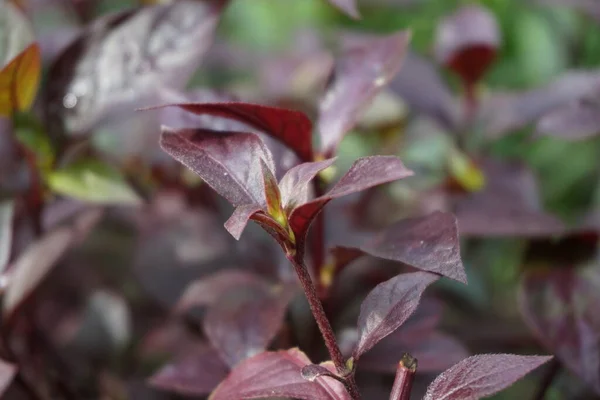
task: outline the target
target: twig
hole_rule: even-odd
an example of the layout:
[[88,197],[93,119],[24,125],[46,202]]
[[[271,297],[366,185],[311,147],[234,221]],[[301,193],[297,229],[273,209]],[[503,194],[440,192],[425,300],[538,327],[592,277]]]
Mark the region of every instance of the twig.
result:
[[389,400],[410,400],[410,396],[412,391],[412,387],[417,367],[417,359],[406,353],[402,357],[397,367],[395,379]]

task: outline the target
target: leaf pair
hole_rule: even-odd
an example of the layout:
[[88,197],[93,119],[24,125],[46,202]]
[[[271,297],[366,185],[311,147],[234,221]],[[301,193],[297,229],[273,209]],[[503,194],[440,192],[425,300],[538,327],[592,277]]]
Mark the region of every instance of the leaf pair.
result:
[[[203,129],[187,129],[174,131],[164,128],[160,143],[166,152],[195,172],[211,187],[237,208],[225,225],[227,229],[235,238],[239,238],[249,219],[255,220],[284,246],[302,246],[311,222],[326,204],[333,199],[364,190],[377,185],[411,176],[412,172],[406,168],[398,158],[389,156],[373,156],[357,160],[346,174],[323,196],[310,200],[310,181],[322,170],[330,166],[335,159],[304,163],[291,168],[278,183],[274,178],[275,172],[271,153],[257,134],[238,132],[220,132]],[[288,130],[293,130],[296,125],[284,116],[293,117],[295,121],[308,121],[302,114],[293,112],[284,113],[282,119],[273,119],[271,124],[266,123],[274,109],[262,106],[233,104],[230,109],[270,111],[243,117],[245,121],[252,121],[254,126],[268,127],[280,137],[286,137]]]

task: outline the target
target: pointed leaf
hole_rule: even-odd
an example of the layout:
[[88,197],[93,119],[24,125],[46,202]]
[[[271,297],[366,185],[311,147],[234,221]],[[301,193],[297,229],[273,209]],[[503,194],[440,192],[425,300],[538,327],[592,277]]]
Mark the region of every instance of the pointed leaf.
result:
[[183,89],[199,65],[212,42],[215,29],[226,0],[191,1],[187,0],[138,8],[104,16],[87,25],[78,38],[71,43],[52,64],[48,73],[49,86],[43,103],[47,122],[54,129],[66,130],[70,134],[85,133],[100,123],[130,114],[137,106],[147,104],[159,97],[164,86],[176,89]]
[[261,168],[265,193],[264,194],[266,201],[267,211],[269,215],[276,219],[286,218],[283,213],[281,196],[277,181],[273,173],[261,158]]
[[312,364],[303,367],[301,371],[302,377],[308,381],[313,382],[318,378],[323,376],[327,376],[336,379],[338,379],[337,375],[336,375],[329,369],[322,365]]
[[446,18],[439,24],[436,36],[436,56],[439,62],[446,65],[453,70],[468,84],[472,84],[480,80],[495,58],[497,50],[500,44],[501,37],[498,25],[493,15],[486,8],[470,5],[461,8],[452,15]]
[[142,201],[135,191],[131,188],[118,170],[107,164],[103,164],[93,160],[88,160],[75,163],[63,168],[50,172],[47,178],[47,182],[51,190],[56,193],[91,203],[110,205],[139,205]]
[[522,356],[507,354],[490,354],[469,357],[442,373],[431,383],[423,400],[475,400],[492,395],[510,386],[530,372],[550,360],[552,356]]
[[290,288],[277,287],[273,293],[257,286],[252,287],[236,288],[222,295],[215,304],[208,309],[204,322],[204,330],[209,340],[229,366],[233,367],[241,361],[263,352],[279,331],[289,302],[296,292]]
[[0,70],[0,116],[10,116],[15,112],[28,110],[33,102],[37,92],[41,71],[41,56],[39,47],[37,43],[33,43],[25,49]]
[[460,256],[458,229],[456,219],[452,214],[438,211],[429,215],[401,220],[389,227],[379,234],[372,240],[359,248],[366,253],[387,260],[400,262],[422,270],[439,274],[466,284],[467,278]]
[[398,158],[393,156],[373,156],[357,159],[349,170],[334,186],[330,191],[323,196],[301,205],[294,209],[289,218],[290,224],[297,240],[302,240],[306,234],[311,222],[326,204],[333,199],[362,191],[381,184],[401,179],[413,175],[413,172],[406,168]]
[[161,147],[173,157],[200,176],[209,186],[235,206],[254,204],[262,206],[266,204],[260,161],[265,161],[270,168],[274,169],[273,162],[269,150],[259,137],[253,133],[224,132],[196,129],[186,129],[174,131],[164,127],[160,142]]
[[595,136],[600,135],[600,105],[597,98],[593,100],[583,100],[551,112],[540,119],[537,124],[536,129],[537,136],[544,135],[562,138],[568,140],[584,140]]
[[529,270],[523,277],[519,291],[519,307],[526,323],[543,345],[560,359],[561,363],[571,370],[596,392],[600,395],[600,335],[600,316],[596,310],[600,300],[600,269],[597,264],[581,268],[570,267],[544,271]]
[[14,206],[14,201],[3,201],[0,205],[0,274],[4,271],[7,264],[10,258],[10,254],[12,247],[13,224]]
[[[236,208],[230,218],[226,221],[224,225],[227,231],[237,240],[239,240],[243,232],[249,221],[255,214],[259,213],[264,214],[262,207],[253,203],[248,205],[240,206]],[[271,218],[266,215],[263,216],[267,219]]]
[[353,354],[356,360],[381,340],[395,331],[411,316],[418,306],[421,296],[426,288],[438,279],[436,275],[424,272],[417,272],[413,273],[402,274],[378,285],[372,290],[362,304],[358,320],[359,340]]
[[164,105],[159,107],[176,106],[193,113],[201,115],[205,114],[232,119],[259,130],[279,140],[295,152],[301,160],[312,161],[313,157],[312,146],[312,124],[305,114],[301,112],[275,107],[256,104],[236,102],[222,103],[188,103]]
[[356,0],[329,0],[330,3],[345,13],[349,16],[355,19],[360,19],[360,15],[356,4]]
[[201,396],[210,393],[227,375],[229,371],[229,367],[221,360],[217,352],[209,346],[198,350],[195,350],[164,366],[149,379],[149,384],[156,388],[173,392],[186,396]]
[[285,210],[290,211],[297,206],[306,203],[309,199],[310,183],[319,172],[329,167],[335,162],[335,158],[315,162],[303,163],[289,169],[280,181],[279,186],[281,193],[282,203]]
[[234,368],[230,374],[215,390],[208,399],[213,400],[252,399],[279,397],[287,397],[305,400],[346,400],[350,399],[342,384],[330,378],[317,378],[315,382],[309,382],[302,378],[301,371],[303,367],[312,363],[298,348],[284,351],[272,352],[266,352],[244,361]]
[[333,155],[345,134],[354,127],[361,113],[374,97],[399,71],[410,37],[410,33],[405,31],[389,36],[373,39],[349,50],[336,65],[332,81],[320,104],[318,129],[321,140],[321,150],[327,156]]
[[177,312],[184,313],[194,307],[208,306],[214,304],[220,296],[228,291],[237,287],[247,287],[258,286],[266,291],[268,284],[257,275],[253,273],[235,269],[230,269],[217,272],[208,276],[190,283],[179,300],[175,308]]

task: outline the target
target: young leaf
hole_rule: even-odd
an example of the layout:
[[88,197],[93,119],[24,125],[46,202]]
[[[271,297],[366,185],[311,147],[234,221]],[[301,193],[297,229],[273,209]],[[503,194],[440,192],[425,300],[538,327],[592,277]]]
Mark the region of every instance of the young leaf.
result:
[[315,217],[327,203],[333,199],[365,190],[374,186],[404,178],[413,175],[413,172],[406,168],[398,158],[393,156],[372,156],[363,158],[356,160],[349,170],[333,187],[327,194],[301,205],[294,209],[289,218],[290,224],[297,240],[303,240],[312,221]]
[[436,56],[440,63],[445,64],[460,76],[467,85],[471,85],[480,80],[495,58],[497,49],[500,44],[500,31],[494,16],[484,8],[476,6],[465,6],[452,15],[446,18],[439,24],[436,36]]
[[279,183],[279,187],[281,192],[282,204],[285,210],[289,211],[293,210],[296,206],[306,203],[309,199],[310,186],[309,185],[318,173],[332,165],[335,162],[335,158],[315,162],[303,163],[298,165],[288,170]]
[[600,349],[600,339],[598,335],[600,328],[600,317],[596,310],[596,306],[600,300],[600,274],[597,264],[581,268],[563,268],[544,271],[528,270],[523,277],[519,290],[519,307],[526,323],[544,346],[555,354],[563,364],[578,376],[597,393],[600,394],[600,360],[598,356]]
[[406,321],[417,308],[422,294],[427,287],[438,279],[436,275],[424,272],[417,272],[413,273],[402,274],[378,285],[372,290],[362,304],[358,320],[359,340],[357,345],[352,355],[356,360],[381,340],[395,331]]
[[600,135],[600,105],[597,98],[593,101],[581,101],[551,112],[542,117],[538,122],[536,126],[536,134],[541,137],[541,135],[559,137],[568,140],[584,140],[595,136]]
[[13,225],[14,205],[14,201],[3,201],[0,205],[0,274],[4,271],[7,264],[10,258],[10,253],[12,246]]
[[271,293],[259,287],[236,288],[220,297],[216,303],[208,309],[204,322],[204,330],[208,338],[226,363],[231,367],[246,359],[264,351],[271,341],[280,330],[287,306],[295,292],[289,288],[285,289],[279,287],[277,293]]
[[410,33],[404,31],[389,36],[373,39],[349,50],[336,65],[333,78],[320,104],[318,130],[321,140],[321,151],[328,157],[334,154],[343,137],[356,123],[361,113],[375,96],[395,75],[400,69],[410,37]]
[[355,19],[359,19],[360,15],[356,4],[356,0],[329,0],[330,3],[345,13],[349,16]]
[[223,0],[193,1],[185,0],[171,3],[138,8],[104,16],[87,25],[79,37],[66,48],[51,66],[48,75],[49,86],[43,104],[47,123],[54,129],[66,130],[69,134],[80,134],[88,131],[98,124],[130,112],[142,103],[156,100],[161,94],[162,87],[166,85],[174,89],[182,89],[196,70],[212,42],[221,12],[227,1]]
[[305,114],[301,112],[276,107],[240,102],[222,103],[188,103],[164,105],[159,107],[176,106],[193,113],[201,115],[206,114],[231,119],[243,123],[268,135],[282,142],[295,152],[302,161],[313,161],[312,140],[312,124]]
[[306,400],[350,400],[349,396],[341,383],[329,378],[319,377],[313,383],[303,379],[301,372],[302,368],[311,363],[304,353],[297,349],[291,349],[285,351],[267,352],[259,354],[242,362],[234,368],[230,374],[215,390],[208,399],[213,400],[250,399],[281,397],[287,397]]
[[127,183],[118,170],[107,164],[103,164],[93,160],[89,160],[72,164],[64,168],[50,172],[47,178],[47,182],[51,190],[56,193],[91,203],[110,205],[139,205],[142,201],[137,194]]
[[154,387],[163,390],[171,391],[184,396],[202,396],[211,392],[227,375],[229,371],[229,367],[221,360],[217,352],[213,349],[209,347],[203,347],[179,358],[168,364],[163,367],[149,378],[149,384]]
[[160,140],[161,147],[170,155],[200,176],[209,186],[235,206],[249,205],[250,204],[264,206],[266,202],[262,175],[261,160],[265,162],[270,169],[274,170],[271,154],[266,146],[258,136],[251,133],[229,132],[223,132],[200,129],[186,129],[174,131],[164,127]]
[[452,214],[438,211],[426,216],[404,219],[392,225],[379,234],[373,239],[361,246],[360,250],[370,255],[384,259],[403,263],[422,270],[439,274],[466,284],[467,278],[460,256],[458,229],[456,219]]
[[39,47],[37,43],[33,43],[25,49],[0,70],[0,116],[10,116],[15,112],[29,109],[35,98],[37,92],[41,71],[41,57]]
[[277,181],[271,169],[267,166],[263,160],[261,160],[261,170],[263,179],[263,183],[265,191],[266,206],[268,214],[283,225],[287,223],[285,214],[283,213],[281,196]]
[[492,395],[510,386],[530,372],[550,360],[552,356],[522,356],[507,354],[474,355],[462,361],[439,375],[429,386],[423,400],[475,400]]

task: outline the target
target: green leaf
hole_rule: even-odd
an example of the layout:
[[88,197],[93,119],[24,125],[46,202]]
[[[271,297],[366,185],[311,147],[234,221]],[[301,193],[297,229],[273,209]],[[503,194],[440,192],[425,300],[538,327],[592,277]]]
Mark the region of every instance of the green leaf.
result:
[[88,160],[72,164],[62,169],[51,172],[48,176],[47,182],[52,191],[58,194],[69,196],[81,200],[93,203],[109,205],[136,205],[140,204],[141,200],[134,190],[129,186],[119,171],[108,165],[92,160]]

